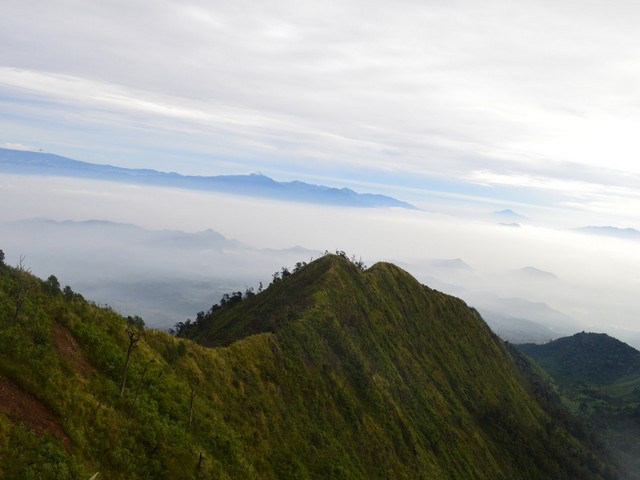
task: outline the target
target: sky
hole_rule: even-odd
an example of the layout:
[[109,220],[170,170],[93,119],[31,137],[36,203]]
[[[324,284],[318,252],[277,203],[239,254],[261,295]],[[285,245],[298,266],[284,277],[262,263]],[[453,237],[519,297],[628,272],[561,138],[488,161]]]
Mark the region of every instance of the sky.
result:
[[640,125],[640,32],[637,28],[640,6],[630,1],[461,0],[446,2],[402,0],[395,2],[347,0],[314,2],[270,1],[149,1],[4,0],[0,26],[0,146],[32,148],[93,162],[206,175],[260,171],[280,180],[300,180],[386,192],[412,199],[434,192],[552,211],[567,218],[572,214],[625,227],[640,227],[640,142],[637,135]]
[[[640,29],[640,3],[623,0],[520,0],[383,1],[189,0],[3,0],[0,21],[0,147],[43,151],[90,162],[199,175],[262,173],[281,181],[298,180],[394,196],[420,207],[418,211],[338,209],[209,194],[65,179],[0,176],[0,205],[0,223],[36,217],[81,221],[96,219],[133,224],[148,229],[175,229],[193,233],[211,228],[254,249],[285,249],[297,245],[316,251],[339,249],[362,256],[369,265],[381,259],[397,262],[424,281],[493,308],[499,299],[517,298],[543,303],[594,330],[623,329],[640,332],[636,318],[640,263],[636,241],[581,235],[569,229],[589,225],[640,228]],[[0,229],[0,243],[9,259],[57,257],[58,264],[30,265],[37,274],[59,273],[62,277],[73,258],[27,235]],[[525,266],[540,269],[559,279],[548,284],[513,276]],[[471,267],[469,271],[438,270],[433,259],[460,259]],[[216,265],[200,265],[191,251],[184,270],[215,269]],[[515,210],[520,217],[498,219],[492,211]],[[261,252],[261,276],[272,266]],[[521,229],[496,224],[518,222]]]

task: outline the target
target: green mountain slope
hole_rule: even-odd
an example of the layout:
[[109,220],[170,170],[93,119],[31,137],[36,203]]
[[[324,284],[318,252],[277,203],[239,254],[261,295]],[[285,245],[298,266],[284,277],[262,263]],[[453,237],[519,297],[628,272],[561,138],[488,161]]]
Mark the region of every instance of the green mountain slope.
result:
[[324,256],[251,298],[225,306],[200,319],[188,333],[205,346],[158,331],[145,330],[132,354],[124,393],[120,394],[129,338],[126,321],[112,310],[92,305],[66,287],[62,292],[54,278],[43,282],[21,270],[0,265],[0,478],[84,478],[101,471],[99,478],[360,479],[538,479],[613,478],[613,471],[588,441],[587,435],[542,386],[526,359],[511,354],[474,311],[457,299],[426,288],[392,264],[378,264],[364,272],[343,257]]
[[562,383],[583,382],[599,385],[611,384],[626,377],[640,375],[640,352],[627,344],[605,334],[581,332],[570,337],[566,337],[544,344],[522,344],[517,347],[537,362],[555,378]]
[[636,480],[640,479],[640,352],[627,344],[605,334],[589,333],[582,332],[569,337],[562,338],[543,345],[528,344],[518,345],[519,349],[534,360],[549,373],[561,388],[565,401],[576,413],[584,418],[604,441],[616,462],[623,478]]

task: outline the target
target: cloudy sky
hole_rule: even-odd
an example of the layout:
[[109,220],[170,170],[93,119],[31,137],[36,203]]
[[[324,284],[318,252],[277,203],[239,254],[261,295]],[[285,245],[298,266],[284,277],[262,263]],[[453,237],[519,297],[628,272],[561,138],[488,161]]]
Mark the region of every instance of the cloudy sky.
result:
[[93,162],[209,175],[261,171],[280,180],[297,179],[394,192],[404,198],[439,190],[453,196],[496,200],[495,205],[534,206],[581,215],[620,226],[640,227],[640,110],[640,5],[624,0],[431,1],[295,1],[105,0],[4,0],[0,20],[0,146],[39,149]]

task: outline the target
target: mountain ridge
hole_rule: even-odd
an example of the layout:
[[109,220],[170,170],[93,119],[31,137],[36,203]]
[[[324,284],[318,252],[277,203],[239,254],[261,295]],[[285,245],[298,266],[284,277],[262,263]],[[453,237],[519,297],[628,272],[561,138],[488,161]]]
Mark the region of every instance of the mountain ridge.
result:
[[84,162],[53,154],[0,148],[0,170],[7,173],[39,175],[51,175],[112,181],[146,185],[219,192],[231,194],[269,198],[277,200],[303,202],[337,206],[379,208],[394,207],[408,209],[417,209],[413,205],[386,195],[367,193],[359,193],[347,188],[339,188],[310,184],[300,181],[280,182],[262,174],[205,176],[182,175],[175,172],[162,172],[150,169],[134,169]]
[[[492,388],[515,388],[508,396],[523,387],[513,383],[514,365],[501,341],[490,330],[477,313],[460,300],[420,285],[408,273],[389,263],[378,263],[363,272],[343,258],[321,258],[302,268],[299,274],[318,279],[317,290],[311,290],[315,296],[315,302],[283,305],[283,311],[271,316],[271,310],[254,299],[214,311],[204,322],[203,329],[191,337],[206,345],[228,345],[256,335],[267,334],[288,339],[296,331],[294,338],[306,338],[310,343],[293,348],[304,358],[306,369],[324,371],[327,365],[353,365],[362,377],[365,393],[372,385],[368,377],[401,390],[395,394],[422,398],[425,405],[435,403],[450,412],[461,412],[471,429],[487,415],[493,419],[501,408],[509,410],[506,405],[488,407],[491,412],[475,410],[474,400],[450,391],[451,385],[467,385],[460,388],[487,403],[500,402]],[[394,383],[400,378],[407,382],[417,374],[413,368],[418,368],[421,376],[430,377],[433,385],[420,393]],[[299,290],[291,291],[293,279],[287,278],[276,282],[274,295],[287,290],[297,298],[301,298]],[[490,378],[484,376],[468,383],[466,379],[476,367],[493,372]],[[499,474],[495,478],[527,478],[515,466],[504,467],[512,472]],[[411,365],[409,372],[401,367],[381,370],[380,364],[368,359],[383,357],[386,365]],[[406,422],[416,426],[408,430],[421,429],[421,415],[414,412]],[[518,430],[516,419],[502,419],[496,422],[504,428]],[[399,295],[403,299],[401,304],[385,304],[380,297],[393,298]],[[496,434],[496,423],[483,426],[487,437]],[[476,449],[496,448],[485,436]],[[532,404],[527,422],[534,422],[536,408]],[[322,344],[332,353],[315,356]],[[472,354],[473,348],[480,348],[484,354]],[[495,453],[484,452],[495,463]],[[350,309],[336,309],[338,305],[351,305]],[[494,364],[485,357],[503,359]],[[477,470],[471,478],[484,478]],[[409,346],[414,355],[407,356]],[[389,352],[406,352],[389,356]],[[460,443],[469,445],[467,438]],[[354,290],[354,281],[360,288]],[[263,329],[254,329],[259,324]],[[524,465],[529,460],[521,459]]]
[[221,346],[206,347],[156,330],[144,329],[142,319],[122,316],[90,303],[52,277],[42,282],[23,269],[0,264],[0,375],[37,402],[50,415],[61,436],[30,433],[27,413],[9,414],[0,406],[0,478],[89,478],[95,471],[110,479],[195,478],[256,479],[434,479],[467,478],[496,480],[555,478],[592,480],[611,478],[614,472],[602,452],[589,442],[588,434],[558,405],[548,408],[553,397],[532,393],[540,382],[523,380],[531,377],[477,314],[461,300],[420,285],[410,274],[391,264],[381,262],[367,269],[341,255],[328,255],[285,274],[283,270],[266,290],[235,301],[235,294],[203,321],[202,343]]

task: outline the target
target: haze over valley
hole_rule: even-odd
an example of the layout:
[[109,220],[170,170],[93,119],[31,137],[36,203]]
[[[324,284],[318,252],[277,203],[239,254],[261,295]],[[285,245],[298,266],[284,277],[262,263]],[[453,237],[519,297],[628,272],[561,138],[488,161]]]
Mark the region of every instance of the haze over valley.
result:
[[487,321],[503,337],[513,342],[545,341],[582,330],[603,331],[638,346],[640,336],[634,320],[638,302],[634,291],[640,280],[640,257],[635,240],[627,234],[603,236],[568,224],[564,229],[538,220],[533,210],[525,215],[498,204],[479,204],[469,201],[462,210],[439,212],[424,198],[417,209],[334,206],[317,203],[275,200],[264,197],[142,185],[119,179],[110,181],[30,174],[3,174],[0,201],[13,207],[2,211],[0,241],[9,261],[15,265],[23,255],[25,264],[42,278],[55,273],[63,284],[69,284],[99,304],[108,304],[124,314],[141,314],[152,327],[167,328],[208,308],[225,293],[268,285],[274,272],[317,257],[325,251],[342,250],[370,264],[380,260],[391,261],[403,266],[424,284],[459,297],[480,310]]

